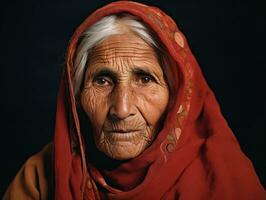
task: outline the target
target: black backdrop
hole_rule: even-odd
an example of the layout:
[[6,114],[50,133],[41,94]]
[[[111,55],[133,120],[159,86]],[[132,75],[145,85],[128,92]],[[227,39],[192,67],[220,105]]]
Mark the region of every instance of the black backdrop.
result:
[[[93,0],[37,1],[19,1],[1,2],[0,35],[1,76],[0,80],[1,94],[0,103],[1,129],[0,197],[27,157],[38,151],[53,138],[56,98],[59,81],[63,66],[65,53],[68,42],[75,28],[95,9],[109,2],[105,0],[99,1]],[[198,60],[210,85],[213,89],[219,101],[224,115],[239,141],[243,150],[253,162],[261,181],[266,185],[266,135],[266,83],[265,79],[266,65],[265,55],[266,35],[265,27],[266,7],[263,0],[236,0],[206,1],[194,0],[168,1],[139,1],[146,3],[156,5],[174,18],[180,28],[188,38],[191,48]]]

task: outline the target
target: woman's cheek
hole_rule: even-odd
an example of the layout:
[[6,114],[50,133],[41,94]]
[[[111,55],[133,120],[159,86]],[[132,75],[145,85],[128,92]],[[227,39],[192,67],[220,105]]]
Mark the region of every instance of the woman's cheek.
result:
[[84,110],[87,114],[88,115],[91,117],[93,114],[95,109],[96,101],[97,97],[94,91],[90,89],[84,89],[82,92],[81,99],[81,103]]
[[168,90],[164,88],[160,88],[156,87],[158,88],[152,88],[149,90],[138,90],[140,91],[138,95],[138,102],[139,106],[138,106],[142,113],[143,113],[144,117],[149,124],[155,125],[161,116],[164,112],[168,104],[169,96]]
[[103,94],[102,92],[94,88],[89,88],[91,89],[84,89],[84,91],[82,93],[81,100],[82,106],[84,110],[90,119],[92,123],[97,128],[101,125],[99,124],[103,124],[105,119],[106,113],[108,109],[106,108],[107,106],[106,99],[107,99]]

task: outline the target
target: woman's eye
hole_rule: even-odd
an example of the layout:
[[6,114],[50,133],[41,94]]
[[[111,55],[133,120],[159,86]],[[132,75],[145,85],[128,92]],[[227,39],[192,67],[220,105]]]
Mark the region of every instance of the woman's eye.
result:
[[140,83],[145,85],[151,83],[155,81],[155,79],[153,77],[145,75],[144,75],[140,77],[139,81]]
[[112,84],[112,82],[109,78],[105,77],[96,77],[94,80],[94,82],[98,85],[103,86],[107,86]]

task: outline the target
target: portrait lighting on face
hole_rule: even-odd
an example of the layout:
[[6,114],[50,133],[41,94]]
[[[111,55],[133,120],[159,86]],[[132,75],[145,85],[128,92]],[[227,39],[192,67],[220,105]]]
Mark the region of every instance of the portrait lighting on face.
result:
[[152,142],[158,130],[160,120],[167,106],[169,96],[168,87],[166,82],[155,52],[146,42],[133,34],[124,34],[110,37],[94,48],[90,55],[83,89],[81,93],[81,103],[93,126],[94,139],[98,149],[114,159],[127,159],[135,157],[144,151],[147,146]]

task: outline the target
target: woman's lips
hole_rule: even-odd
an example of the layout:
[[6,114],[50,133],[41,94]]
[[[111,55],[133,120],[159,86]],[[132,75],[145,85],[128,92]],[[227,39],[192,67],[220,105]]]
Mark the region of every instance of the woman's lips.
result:
[[143,133],[142,132],[144,131],[136,130],[110,130],[105,132],[105,136],[109,139],[110,142],[127,141],[133,141],[138,140]]

